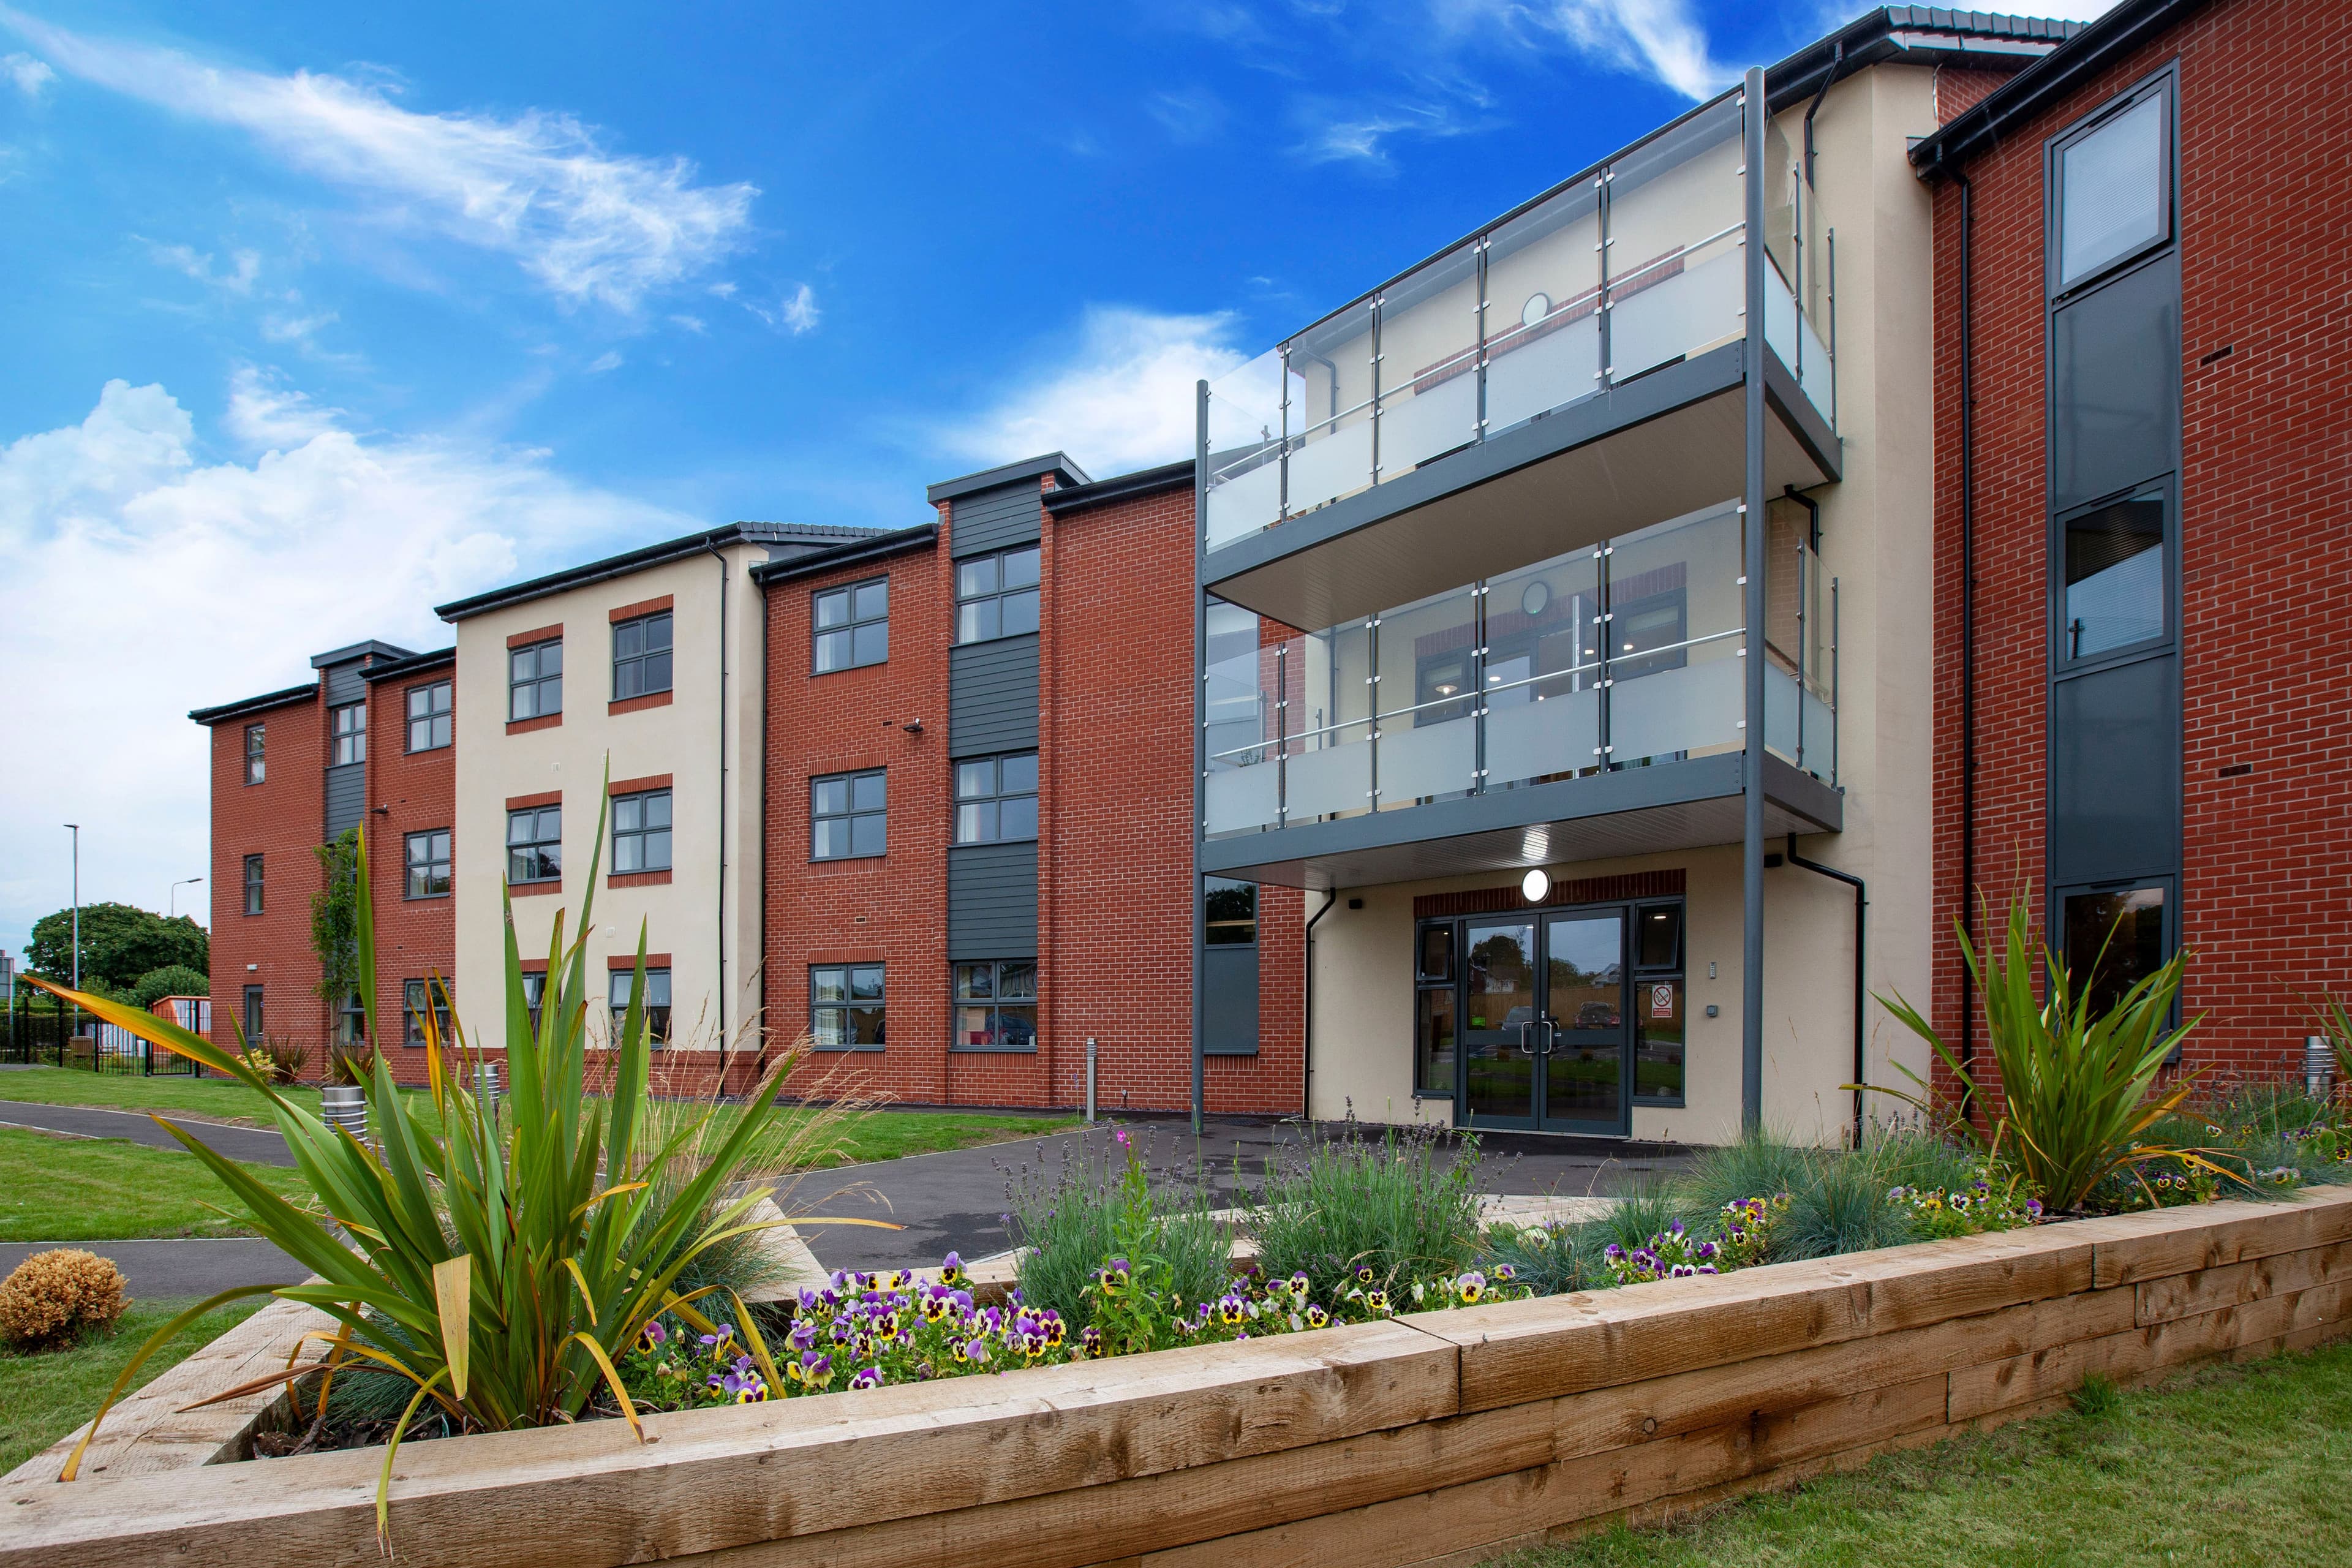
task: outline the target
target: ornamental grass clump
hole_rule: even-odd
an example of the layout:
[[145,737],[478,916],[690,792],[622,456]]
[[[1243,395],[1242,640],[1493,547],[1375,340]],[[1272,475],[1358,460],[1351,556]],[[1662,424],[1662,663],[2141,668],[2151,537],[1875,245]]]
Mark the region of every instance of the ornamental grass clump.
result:
[[[266,1293],[319,1309],[337,1325],[307,1337],[315,1357],[214,1396],[224,1400],[317,1377],[323,1409],[338,1373],[359,1367],[396,1379],[410,1394],[388,1436],[376,1496],[381,1531],[399,1440],[426,1407],[448,1432],[499,1431],[578,1420],[604,1395],[640,1436],[635,1407],[614,1364],[657,1315],[705,1321],[677,1280],[701,1255],[764,1224],[748,1216],[770,1191],[735,1192],[735,1179],[771,1115],[787,1057],[731,1114],[712,1110],[662,1138],[649,1123],[643,931],[628,1005],[604,1069],[609,1094],[589,1091],[587,1005],[604,993],[604,968],[588,969],[589,899],[583,899],[579,933],[567,943],[560,912],[549,938],[546,998],[534,1024],[509,905],[505,924],[506,1097],[492,1106],[467,1088],[478,1064],[452,1008],[445,1041],[435,1007],[424,1013],[428,1096],[403,1097],[379,1055],[365,1081],[373,1147],[298,1104],[245,1058],[148,1013],[48,986],[109,1021],[260,1093],[321,1214],[297,1207],[184,1130],[156,1117],[243,1205],[248,1224],[320,1280],[227,1289],[173,1317],[128,1363],[61,1472],[70,1481],[107,1412],[154,1351],[206,1311],[237,1298]],[[369,1037],[377,1037],[374,939],[367,900],[357,900],[354,936]],[[698,1170],[675,1184],[661,1175],[694,1136],[705,1137]]]
[[1480,1254],[1479,1151],[1475,1137],[1462,1134],[1453,1161],[1437,1159],[1435,1129],[1386,1129],[1377,1140],[1360,1135],[1351,1123],[1341,1134],[1328,1138],[1310,1133],[1303,1147],[1279,1152],[1267,1162],[1260,1186],[1242,1203],[1244,1227],[1258,1245],[1260,1261],[1272,1275],[1305,1274],[1320,1293],[1342,1291],[1368,1268],[1373,1279],[1392,1289],[1423,1276],[1459,1274]]
[[1008,1181],[1008,1224],[1017,1247],[1016,1280],[1025,1300],[1053,1310],[1076,1328],[1092,1324],[1102,1299],[1097,1288],[1100,1273],[1111,1258],[1150,1259],[1166,1293],[1197,1303],[1222,1292],[1230,1274],[1231,1224],[1217,1213],[1214,1198],[1197,1173],[1163,1172],[1157,1184],[1150,1179],[1150,1152],[1122,1128],[1098,1142],[1082,1139],[1066,1160],[1048,1164],[1041,1150],[1035,1167],[1024,1165]]

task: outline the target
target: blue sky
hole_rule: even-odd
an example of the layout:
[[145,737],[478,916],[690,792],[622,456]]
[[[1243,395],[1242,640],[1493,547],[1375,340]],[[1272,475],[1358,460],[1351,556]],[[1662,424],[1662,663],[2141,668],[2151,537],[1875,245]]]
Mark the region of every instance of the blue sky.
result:
[[0,388],[0,946],[66,897],[66,819],[84,822],[83,894],[162,907],[171,880],[206,870],[205,743],[185,710],[307,679],[310,653],[370,635],[423,648],[450,640],[431,604],[629,544],[737,518],[893,526],[922,520],[924,482],[1059,446],[1099,478],[1189,450],[1192,381],[1223,368],[1847,16],[1842,5],[1696,5],[1685,0],[1274,0],[1149,6],[145,4],[80,0],[71,6],[0,4],[0,275],[9,370]]

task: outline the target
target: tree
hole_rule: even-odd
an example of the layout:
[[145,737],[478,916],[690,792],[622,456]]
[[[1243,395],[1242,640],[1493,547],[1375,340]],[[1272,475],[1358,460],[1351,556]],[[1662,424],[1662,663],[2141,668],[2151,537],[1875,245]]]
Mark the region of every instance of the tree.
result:
[[353,827],[316,849],[325,884],[312,900],[311,944],[321,969],[317,993],[332,1006],[340,1009],[355,994],[359,980],[358,929],[359,870],[359,830]]
[[129,1001],[142,1009],[151,1009],[155,1002],[165,996],[206,996],[211,986],[206,974],[180,964],[170,964],[152,970],[139,977],[130,989]]
[[[115,992],[127,988],[150,971],[177,963],[200,973],[209,973],[208,934],[190,916],[169,918],[123,903],[102,902],[82,906],[80,912],[80,971],[85,985],[95,983]],[[69,908],[44,917],[35,922],[26,954],[26,971],[63,984],[73,979],[73,912]]]

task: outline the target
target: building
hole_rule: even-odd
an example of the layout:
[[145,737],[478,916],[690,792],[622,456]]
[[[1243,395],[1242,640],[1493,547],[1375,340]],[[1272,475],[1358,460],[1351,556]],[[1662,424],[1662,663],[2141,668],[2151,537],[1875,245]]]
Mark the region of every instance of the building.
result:
[[[2352,143],[2345,66],[2352,12],[2246,0],[2126,0],[2061,47],[1985,93],[1911,153],[1933,201],[1937,252],[1936,924],[1998,925],[2009,897],[2025,889],[2071,967],[2107,998],[2180,950],[2190,951],[2179,1014],[2204,1019],[2183,1050],[2189,1069],[2272,1074],[2297,1058],[2313,1002],[2352,971],[2352,796],[2344,785],[2352,681],[2338,635],[2351,600],[2352,342],[2343,325]],[[1951,947],[1938,950],[1933,997],[1939,1026],[1974,1049],[1983,1037],[1966,974]],[[1990,922],[1968,907],[1973,888],[1991,900]]]
[[1321,907],[1307,974],[1312,1110],[1651,1139],[1719,1140],[1752,1120],[1798,1140],[1832,1142],[1858,1131],[1858,1081],[1927,1064],[1864,993],[1927,994],[1936,944],[1922,889],[1931,877],[1933,542],[1933,211],[1905,155],[1951,109],[2051,50],[2069,26],[1919,7],[1878,10],[1445,247],[1200,392],[1198,611],[1199,873],[1304,889]]

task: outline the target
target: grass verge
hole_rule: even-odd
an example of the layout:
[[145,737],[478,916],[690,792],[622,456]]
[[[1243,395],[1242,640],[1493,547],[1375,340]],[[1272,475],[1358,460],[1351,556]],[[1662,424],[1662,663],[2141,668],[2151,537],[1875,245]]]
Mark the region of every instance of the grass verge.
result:
[[1987,1568],[2109,1568],[2335,1559],[2352,1522],[2352,1496],[2342,1484],[2352,1461],[2352,1344],[2297,1355],[2199,1370],[2152,1390],[2077,1399],[2077,1410],[1877,1459],[1856,1473],[1822,1479],[1792,1493],[1750,1499],[1658,1531],[1623,1529],[1500,1560],[1510,1568],[1748,1568],[1803,1563],[1810,1568],[1900,1568],[1980,1564]]
[[[0,1242],[68,1240],[78,1242],[138,1238],[250,1235],[249,1228],[205,1205],[236,1208],[229,1191],[194,1158],[181,1152],[149,1148],[120,1141],[79,1139],[13,1128],[0,1128]],[[295,1171],[249,1164],[246,1169],[283,1195],[300,1202],[308,1195]]]
[[[74,1430],[94,1412],[112,1381],[146,1339],[191,1301],[162,1299],[136,1302],[117,1322],[60,1350],[28,1352],[0,1349],[0,1473],[12,1469]],[[142,1368],[142,1383],[152,1380],[266,1304],[266,1299],[231,1303],[195,1321]]]
[[[0,1071],[0,1100],[139,1111],[176,1112],[214,1121],[257,1126],[272,1125],[263,1098],[243,1085],[225,1079],[157,1078],[94,1073],[58,1068],[31,1067]],[[315,1105],[316,1089],[297,1089],[308,1099],[297,1102]]]
[[820,1163],[816,1168],[831,1168],[1038,1137],[1065,1131],[1083,1124],[1079,1117],[1041,1117],[883,1110],[849,1120],[841,1131],[833,1157]]

